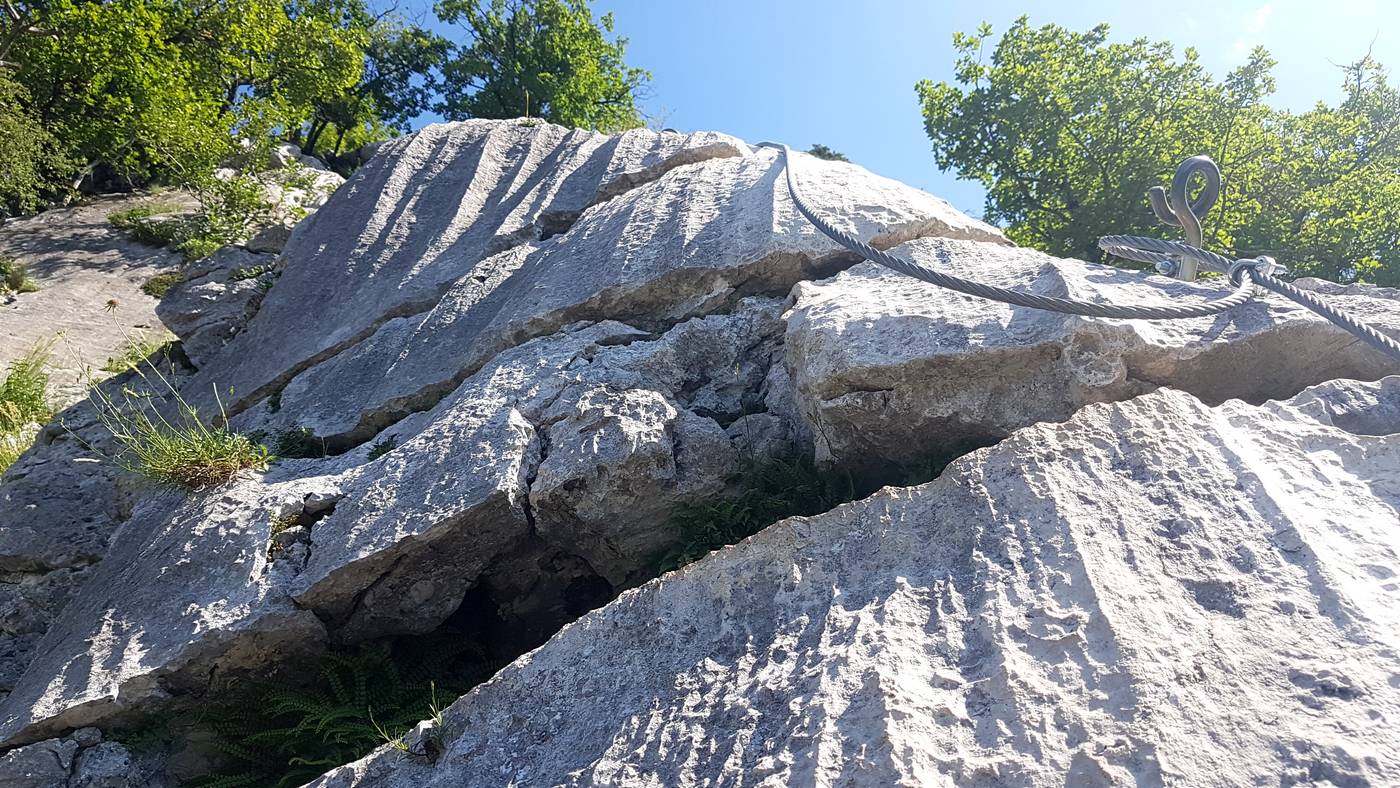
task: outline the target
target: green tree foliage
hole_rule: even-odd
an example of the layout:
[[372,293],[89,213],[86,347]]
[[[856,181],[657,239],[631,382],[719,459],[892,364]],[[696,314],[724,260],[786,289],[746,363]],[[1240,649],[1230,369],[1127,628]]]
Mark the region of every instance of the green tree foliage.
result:
[[344,151],[409,130],[410,121],[431,108],[435,95],[435,81],[430,77],[447,57],[449,43],[445,39],[391,14],[366,21],[367,38],[364,47],[364,63],[361,77],[353,87],[317,102],[304,133],[298,133],[298,140],[306,153],[334,158]]
[[454,48],[451,57],[442,65],[443,99],[438,109],[446,118],[506,118],[532,116],[571,126],[613,131],[644,125],[635,102],[638,91],[650,80],[649,72],[627,66],[623,59],[627,39],[619,37],[610,42],[605,35],[613,33],[613,16],[608,13],[595,22],[585,0],[440,0],[435,9],[443,21],[464,26],[470,42]]
[[986,219],[1005,225],[1013,240],[1057,254],[1102,260],[1096,237],[1113,233],[1171,236],[1152,216],[1143,195],[1146,187],[1167,183],[1180,160],[1201,152],[1213,157],[1225,173],[1223,198],[1206,220],[1206,244],[1230,254],[1271,253],[1297,274],[1398,284],[1400,275],[1400,97],[1380,66],[1368,57],[1346,67],[1343,102],[1297,114],[1272,109],[1264,101],[1273,90],[1272,59],[1260,48],[1221,81],[1207,74],[1190,48],[1177,57],[1170,43],[1141,40],[1110,44],[1106,24],[1082,33],[1051,25],[1033,29],[1023,16],[987,52],[991,27],[953,37],[958,53],[954,84],[922,81],[915,86],[938,165],[987,186]]
[[[205,177],[222,162],[244,151],[247,141],[295,140],[314,152],[327,132],[336,147],[389,137],[428,105],[429,70],[442,58],[446,45],[422,30],[369,12],[363,0],[60,0],[20,1],[14,14],[0,17],[0,84],[0,126],[18,131],[5,136],[0,161],[21,175],[0,188],[0,198],[21,210],[29,209],[66,179],[73,187],[86,176],[119,176],[136,183],[159,177],[182,183]],[[38,179],[41,187],[23,186]],[[35,151],[53,152],[39,159]]]
[[806,152],[811,155],[825,160],[845,162],[850,162],[849,158],[843,154],[823,144],[818,143],[812,145]]
[[226,161],[256,162],[271,141],[290,140],[307,152],[349,168],[359,147],[407,131],[414,118],[435,107],[451,118],[533,115],[565,124],[611,130],[642,125],[634,97],[650,76],[622,62],[626,40],[612,36],[613,17],[592,18],[586,0],[443,0],[437,12],[470,32],[469,41],[458,46],[393,12],[377,13],[363,0],[7,0],[0,19],[0,214],[32,211],[75,189],[150,182],[200,183]]
[[[141,177],[162,164],[173,162],[203,167],[223,153],[215,145],[227,137],[231,121],[221,122],[218,99],[200,88],[200,74],[176,41],[175,31],[187,14],[167,0],[115,0],[98,4],[76,0],[54,0],[45,4],[40,15],[48,35],[24,37],[10,53],[16,63],[15,78],[27,88],[32,111],[78,164],[80,177],[104,164],[132,177]],[[193,155],[202,153],[202,161],[189,161]]]
[[0,69],[0,218],[26,213],[37,209],[57,194],[73,167],[53,137],[29,108],[28,92]]

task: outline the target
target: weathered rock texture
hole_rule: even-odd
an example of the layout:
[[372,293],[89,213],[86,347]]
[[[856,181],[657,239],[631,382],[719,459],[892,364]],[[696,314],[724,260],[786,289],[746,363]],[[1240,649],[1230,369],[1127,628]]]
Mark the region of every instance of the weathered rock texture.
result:
[[[1337,740],[1260,722],[1284,693],[1266,674],[1291,621],[1316,660],[1340,659],[1381,710],[1395,700],[1366,654],[1384,655],[1376,625],[1358,622],[1335,653],[1320,645],[1337,621],[1305,611],[1337,596],[1328,574],[1394,571],[1394,553],[1292,555],[1258,519],[1302,517],[1303,549],[1316,551],[1313,510],[1360,515],[1358,545],[1381,539],[1369,523],[1393,503],[1393,443],[1348,435],[1310,416],[1382,424],[1373,390],[1336,385],[1306,402],[1256,407],[1332,377],[1379,378],[1389,367],[1330,324],[1270,298],[1213,319],[1158,325],[1066,318],[975,301],[860,265],[794,211],[774,152],[721,135],[632,132],[612,137],[508,120],[439,125],[388,144],[288,241],[280,257],[224,249],[173,295],[165,316],[196,368],[181,390],[208,415],[221,392],[233,427],[306,454],[211,490],[164,493],[128,486],[53,427],[0,485],[0,623],[10,695],[0,707],[0,749],[52,744],[82,726],[137,727],[152,716],[224,700],[249,676],[307,664],[325,647],[430,632],[462,613],[499,621],[499,653],[518,654],[647,577],[650,558],[676,540],[665,521],[678,504],[730,495],[746,460],[805,454],[875,482],[902,478],[911,467],[1000,440],[940,482],[776,529],[737,553],[669,576],[576,625],[458,708],[474,720],[439,777],[449,783],[840,782],[843,768],[874,783],[959,774],[1071,783],[1101,767],[1152,779],[1205,774],[1148,755],[1189,753],[1207,724],[1235,719],[1242,753],[1301,736],[1250,769],[1312,760],[1340,774],[1387,775],[1388,761],[1362,762],[1347,706],[1322,705]],[[1214,290],[1025,251],[938,199],[854,167],[795,155],[809,199],[847,229],[897,253],[991,282],[1112,300],[1204,299]],[[1235,651],[1193,650],[1182,706],[1163,701],[1163,732],[1192,710],[1179,746],[1135,715],[1168,697],[1160,670],[1183,629],[1202,628]],[[1256,421],[1291,473],[1237,486],[1237,470],[1266,468],[1253,455],[1231,454]],[[1332,297],[1392,331],[1400,325],[1395,292],[1352,287]],[[1320,484],[1363,479],[1371,496],[1328,510]],[[435,776],[384,756],[360,768],[405,784]],[[1201,603],[1130,614],[1133,606],[1180,586]],[[1257,612],[1275,577],[1296,612]],[[70,414],[79,434],[101,441],[81,407]],[[88,497],[120,489],[91,511]],[[510,703],[535,712],[512,722]],[[591,669],[562,677],[570,660]]]
[[[1062,421],[1087,403],[1126,399],[1164,385],[1188,391],[1212,405],[1234,397],[1256,403],[1292,395],[1304,386],[1336,378],[1374,379],[1395,368],[1394,362],[1312,312],[1284,299],[1263,298],[1213,317],[1154,322],[1093,319],[1007,305],[950,292],[895,273],[873,263],[863,263],[829,280],[798,284],[787,320],[785,349],[806,418],[818,426],[817,456],[848,467],[878,470],[917,459],[927,449],[987,444],[1036,421]],[[1118,303],[1190,301],[1199,297],[1201,286],[1134,272],[1058,259],[1032,250],[928,238],[903,245],[897,251],[930,267],[981,281],[1048,295]],[[1300,287],[1321,290],[1332,303],[1395,334],[1400,327],[1400,291],[1370,287],[1344,288],[1315,280],[1299,280]]]
[[[11,304],[0,304],[0,376],[7,365],[42,343],[52,343],[50,392],[55,407],[64,407],[84,397],[87,387],[80,368],[88,364],[99,378],[106,375],[99,369],[108,358],[122,355],[129,338],[157,337],[161,327],[154,310],[158,300],[140,291],[143,284],[156,275],[179,270],[180,255],[140,244],[107,222],[108,214],[153,201],[151,197],[97,197],[82,205],[5,223],[0,230],[0,257],[13,257],[25,264],[40,290],[16,296]],[[162,203],[180,198],[177,192],[157,198]],[[111,300],[118,302],[114,311],[107,307]]]
[[184,281],[170,290],[156,306],[156,312],[164,323],[180,340],[186,357],[197,366],[207,365],[242,328],[256,311],[262,297],[276,276],[275,256],[255,252],[239,246],[228,246],[186,268]]
[[1400,513],[1400,376],[1377,383],[1329,382],[1288,401],[1257,407],[1234,400],[1212,409],[1186,393],[1164,389],[1124,403],[1086,406],[1064,424],[1039,424],[955,463],[935,483],[889,490],[814,518],[787,520],[737,546],[642,587],[576,622],[449,708],[441,731],[446,751],[434,764],[387,749],[324,777],[317,786],[580,785],[1110,785],[1393,784],[1400,776],[1399,609],[1395,605]]

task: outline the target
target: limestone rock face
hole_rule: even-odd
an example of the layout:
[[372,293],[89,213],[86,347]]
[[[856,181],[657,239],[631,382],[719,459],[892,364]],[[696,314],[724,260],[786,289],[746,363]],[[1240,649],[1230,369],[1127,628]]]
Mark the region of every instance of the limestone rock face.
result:
[[[491,622],[491,645],[503,662],[545,643],[456,706],[438,767],[384,753],[327,777],[328,783],[447,784],[919,783],[943,779],[1038,784],[1279,779],[1394,780],[1392,636],[1395,518],[1397,383],[1319,382],[1378,379],[1394,369],[1340,330],[1269,296],[1216,318],[1160,324],[1068,318],[964,298],[858,263],[794,211],[775,152],[716,133],[592,133],[515,120],[437,125],[389,143],[288,238],[280,256],[229,247],[194,269],[161,310],[193,365],[176,376],[182,395],[212,419],[218,391],[231,428],[262,439],[285,459],[207,490],[160,490],[137,484],[88,450],[117,451],[89,404],[74,405],[0,481],[0,693],[0,752],[31,765],[31,746],[98,776],[123,770],[116,746],[63,745],[87,727],[119,732],[238,699],[258,679],[311,667],[326,649],[441,632],[464,620]],[[1187,284],[1022,250],[945,202],[854,166],[793,155],[807,198],[838,225],[893,252],[981,280],[1088,299],[1181,301],[1218,294],[1211,282]],[[771,528],[745,545],[650,583],[656,556],[678,546],[672,511],[737,495],[754,460],[813,458],[868,491],[992,442],[935,481]],[[1400,329],[1400,293],[1309,284],[1388,331]],[[189,742],[165,765],[140,778],[198,777],[208,760]]]
[[[740,142],[720,134],[658,134],[640,130],[611,137],[549,125],[488,121],[435,125],[389,143],[337,193],[338,197],[297,228],[284,253],[295,261],[264,304],[267,315],[229,349],[229,362],[216,372],[223,381],[236,384],[242,398],[266,393],[269,386],[364,337],[387,320],[432,308],[448,287],[489,254],[555,232],[604,195],[599,190],[627,174],[642,171],[657,173],[701,158],[739,155]],[[304,319],[314,309],[319,319]]]
[[10,788],[164,788],[175,784],[152,772],[122,744],[112,741],[103,741],[101,732],[95,728],[83,728],[66,737],[47,740],[14,749],[0,756],[0,783]]
[[1260,408],[1234,399],[1214,408],[1183,392],[1163,389],[1123,403],[1088,405],[1062,424],[1039,423],[954,463],[935,483],[889,490],[814,518],[796,518],[629,593],[576,622],[449,708],[441,732],[447,745],[435,764],[387,749],[328,774],[316,786],[607,785],[1251,784],[1270,783],[1390,784],[1400,777],[1400,703],[1395,566],[1400,544],[1400,376],[1373,384],[1335,381]]
[[184,281],[172,288],[157,305],[156,312],[164,323],[181,341],[184,353],[197,366],[205,366],[242,329],[256,309],[271,275],[273,256],[260,254],[235,246],[228,246],[191,266]]
[[[829,280],[799,283],[786,322],[785,353],[808,420],[818,425],[816,455],[847,467],[876,472],[917,460],[921,453],[985,445],[1035,422],[1064,420],[1088,403],[1126,399],[1164,385],[1190,392],[1211,404],[1237,397],[1252,402],[1291,395],[1304,386],[1340,377],[1374,379],[1395,368],[1394,362],[1308,310],[1284,299],[1262,298],[1214,317],[1152,322],[1093,319],[1007,305],[958,294],[893,273],[874,263],[862,263]],[[1119,303],[1182,303],[1200,299],[1202,285],[1055,258],[1032,250],[932,238],[901,245],[895,252],[948,273],[1046,295]],[[1341,288],[1303,279],[1302,286],[1322,289],[1332,303],[1395,334],[1400,327],[1400,291],[1370,287]]]

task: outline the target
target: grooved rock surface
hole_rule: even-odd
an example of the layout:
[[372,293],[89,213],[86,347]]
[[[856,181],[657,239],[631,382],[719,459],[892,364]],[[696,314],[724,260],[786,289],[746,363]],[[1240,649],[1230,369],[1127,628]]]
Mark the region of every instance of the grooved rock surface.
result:
[[[273,430],[302,426],[335,443],[361,441],[407,410],[422,408],[502,349],[579,320],[618,319],[649,327],[668,326],[686,317],[724,309],[741,295],[755,293],[785,294],[796,281],[832,272],[834,259],[848,257],[797,213],[783,186],[777,151],[761,148],[752,153],[674,169],[588,210],[565,232],[543,241],[524,243],[463,268],[435,306],[421,314],[389,320],[350,353],[342,353],[292,379],[281,392],[278,415],[266,414]],[[959,214],[938,198],[851,167],[803,157],[805,188],[841,209],[840,224],[882,247],[928,234],[999,241],[994,230]],[[299,233],[306,240],[341,231],[314,218]],[[296,275],[289,269],[264,306],[295,292],[285,280]],[[293,267],[300,272],[318,263],[313,257]]]
[[295,230],[283,253],[295,261],[262,306],[266,314],[229,348],[226,362],[195,387],[206,390],[211,382],[237,386],[238,407],[285,376],[368,335],[385,320],[429,309],[452,283],[468,273],[482,257],[567,226],[585,208],[630,183],[701,159],[740,155],[742,142],[716,133],[676,134],[635,130],[612,136],[546,124],[511,121],[469,121],[435,125],[388,143],[325,206]]
[[579,620],[449,708],[441,732],[446,748],[435,764],[387,749],[324,776],[315,786],[584,785],[1118,785],[1394,784],[1400,777],[1400,654],[1397,566],[1400,544],[1400,376],[1376,384],[1335,381],[1260,408],[1234,399],[1214,408],[1167,388],[1123,403],[1089,405],[1062,424],[1039,424],[956,462],[932,484],[886,491],[815,517],[789,519],[730,549],[645,585]]

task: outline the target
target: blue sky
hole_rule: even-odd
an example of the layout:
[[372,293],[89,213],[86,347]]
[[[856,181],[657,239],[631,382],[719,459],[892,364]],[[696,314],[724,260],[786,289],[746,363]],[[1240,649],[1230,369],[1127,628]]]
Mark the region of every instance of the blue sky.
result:
[[[665,125],[682,130],[714,129],[754,142],[772,140],[804,148],[815,142],[826,143],[871,170],[927,190],[978,216],[982,210],[982,188],[937,171],[912,87],[918,79],[951,80],[955,57],[950,40],[954,31],[972,32],[982,20],[992,23],[996,36],[1023,13],[1035,24],[1055,23],[1081,30],[1106,21],[1115,40],[1147,37],[1197,49],[1206,68],[1218,77],[1241,62],[1254,45],[1264,45],[1277,60],[1275,105],[1298,110],[1338,98],[1341,73],[1333,64],[1351,61],[1370,50],[1393,71],[1400,66],[1400,0],[1282,0],[1246,2],[1169,3],[1153,0],[1130,2],[960,2],[785,0],[682,2],[675,0],[592,0],[595,16],[613,11],[618,33],[629,38],[628,63],[652,71],[653,81],[643,111]],[[403,10],[431,17],[431,0],[410,0]]]

